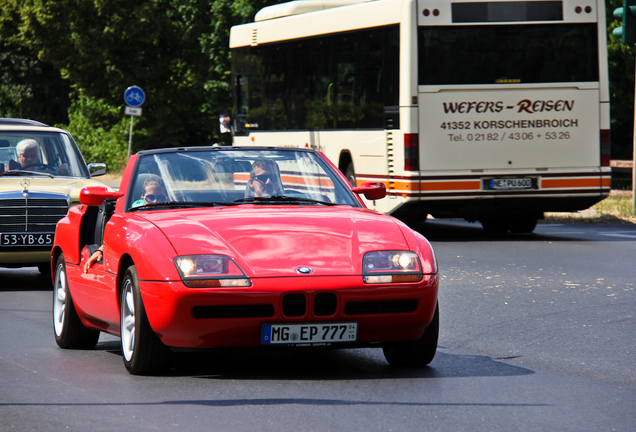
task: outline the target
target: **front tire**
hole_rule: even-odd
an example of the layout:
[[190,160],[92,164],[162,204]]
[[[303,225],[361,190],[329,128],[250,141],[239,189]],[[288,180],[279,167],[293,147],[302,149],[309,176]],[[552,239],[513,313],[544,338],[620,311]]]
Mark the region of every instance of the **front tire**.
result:
[[121,335],[121,344],[124,364],[129,373],[136,375],[146,375],[163,372],[167,364],[168,350],[159,339],[150,326],[142,300],[135,266],[130,266],[126,272],[122,284],[120,303]]
[[428,365],[433,359],[436,353],[438,343],[439,327],[439,307],[437,304],[433,318],[431,322],[426,329],[423,336],[419,339],[414,341],[390,343],[383,345],[383,351],[386,359],[392,366],[405,367],[422,367]]
[[81,321],[76,311],[69,288],[64,256],[60,255],[56,263],[53,293],[53,320],[55,339],[58,346],[67,349],[91,349],[96,345],[99,338],[100,332],[96,330],[88,329]]

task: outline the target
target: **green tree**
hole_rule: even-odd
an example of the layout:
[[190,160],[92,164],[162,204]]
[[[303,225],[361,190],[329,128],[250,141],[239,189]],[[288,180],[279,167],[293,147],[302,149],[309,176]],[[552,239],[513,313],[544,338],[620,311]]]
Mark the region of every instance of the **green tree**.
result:
[[0,117],[28,118],[38,120],[48,124],[63,123],[68,121],[67,110],[69,103],[68,95],[70,90],[69,83],[62,79],[59,71],[50,64],[41,61],[24,46],[17,42],[16,36],[19,32],[17,26],[19,19],[16,2],[9,1],[0,3]]
[[633,149],[634,105],[634,87],[635,67],[634,46],[628,46],[622,43],[620,39],[610,35],[613,29],[621,26],[620,21],[613,16],[613,11],[618,7],[622,7],[622,0],[606,0],[606,11],[608,27],[608,57],[610,88],[610,106],[612,150],[612,159],[632,159]]
[[[129,85],[139,85],[147,93],[142,115],[135,129],[135,149],[167,146],[212,144],[218,135],[218,108],[230,104],[228,35],[231,25],[251,19],[254,9],[250,1],[148,0],[133,2],[126,0],[4,0],[13,3],[19,17],[15,39],[35,53],[40,60],[54,65],[76,90],[81,90],[83,97],[112,106],[120,106],[123,114],[123,93]],[[75,107],[86,107],[75,103]]]
[[0,44],[0,117],[27,118],[38,120],[47,124],[64,123],[68,121],[67,111],[69,103],[69,83],[61,77],[60,72],[51,65],[40,61],[22,46],[5,42]]
[[[121,106],[110,105],[102,99],[92,98],[80,93],[74,93],[73,101],[69,109],[69,125],[57,125],[70,131],[76,141],[84,157],[87,162],[105,162],[111,172],[122,172],[125,166],[128,151],[129,119],[121,117]],[[143,130],[135,136],[144,135]]]

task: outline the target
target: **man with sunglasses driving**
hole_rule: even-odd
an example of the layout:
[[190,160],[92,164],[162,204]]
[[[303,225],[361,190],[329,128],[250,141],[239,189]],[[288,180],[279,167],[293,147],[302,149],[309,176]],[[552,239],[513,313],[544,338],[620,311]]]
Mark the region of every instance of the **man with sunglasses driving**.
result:
[[282,194],[282,186],[278,166],[274,161],[263,159],[259,159],[253,162],[248,185],[253,193],[253,197],[268,197]]

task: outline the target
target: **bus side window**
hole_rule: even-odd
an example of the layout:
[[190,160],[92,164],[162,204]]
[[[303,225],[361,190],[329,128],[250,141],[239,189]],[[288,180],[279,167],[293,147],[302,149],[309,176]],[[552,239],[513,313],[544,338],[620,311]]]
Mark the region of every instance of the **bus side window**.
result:
[[236,99],[238,103],[234,117],[234,130],[236,135],[245,135],[249,134],[249,94],[248,77],[244,75],[236,75],[236,93],[237,91]]

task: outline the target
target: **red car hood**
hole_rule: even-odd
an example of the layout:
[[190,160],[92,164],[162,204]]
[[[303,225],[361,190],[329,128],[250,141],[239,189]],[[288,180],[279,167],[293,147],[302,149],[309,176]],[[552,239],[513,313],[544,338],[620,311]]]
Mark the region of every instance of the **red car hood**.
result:
[[222,254],[232,257],[249,277],[293,276],[299,267],[310,267],[315,275],[336,275],[361,274],[362,258],[365,252],[375,250],[401,250],[408,249],[407,243],[399,226],[393,218],[367,210],[344,207],[292,207],[238,206],[240,207],[209,208],[181,211],[149,212],[142,215],[164,232],[179,255],[210,254]]

